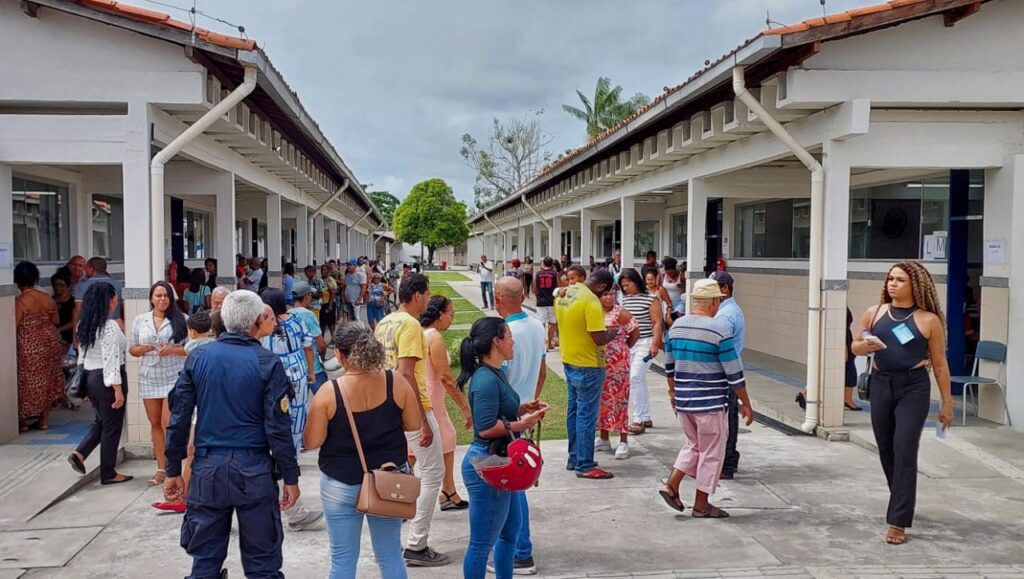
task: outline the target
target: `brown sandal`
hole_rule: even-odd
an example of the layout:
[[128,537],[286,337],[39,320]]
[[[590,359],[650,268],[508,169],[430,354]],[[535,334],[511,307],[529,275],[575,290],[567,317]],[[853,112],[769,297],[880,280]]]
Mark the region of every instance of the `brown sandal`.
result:
[[679,512],[685,512],[685,505],[680,499],[677,493],[672,491],[667,485],[658,491],[660,496],[661,496],[669,507]]
[[890,545],[903,545],[906,541],[906,533],[904,528],[893,526],[890,525],[886,535],[886,543]]
[[699,511],[693,508],[692,517],[697,518],[729,518],[729,513],[709,503],[703,508],[705,509]]
[[628,426],[628,430],[629,434],[637,435],[644,434],[646,429],[642,423],[633,422]]

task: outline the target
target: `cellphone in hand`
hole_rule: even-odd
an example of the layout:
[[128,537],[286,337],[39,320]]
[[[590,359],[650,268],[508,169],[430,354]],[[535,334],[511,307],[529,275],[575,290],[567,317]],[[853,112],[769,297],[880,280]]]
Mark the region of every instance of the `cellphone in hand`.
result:
[[947,435],[947,428],[940,422],[936,422],[936,438],[940,440],[945,440]]

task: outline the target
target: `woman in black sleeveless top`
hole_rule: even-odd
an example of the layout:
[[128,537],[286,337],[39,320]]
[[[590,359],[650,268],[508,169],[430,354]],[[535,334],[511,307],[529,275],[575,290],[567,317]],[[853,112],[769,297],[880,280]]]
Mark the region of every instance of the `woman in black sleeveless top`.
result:
[[912,525],[916,500],[918,450],[922,430],[929,413],[931,388],[928,366],[932,369],[943,400],[938,419],[945,429],[952,425],[953,413],[949,370],[945,352],[946,328],[935,287],[929,272],[916,260],[898,263],[889,271],[883,289],[880,305],[868,308],[862,316],[859,336],[851,346],[856,355],[874,355],[870,386],[871,419],[882,466],[890,491],[887,515],[888,530],[885,542],[896,545],[906,542],[905,529]]
[[[343,389],[351,405],[368,469],[373,470],[388,462],[401,466],[406,465],[407,447],[405,432],[420,429],[419,399],[413,389],[400,374],[384,371],[385,355],[383,348],[366,324],[353,322],[338,327],[334,340],[336,357],[345,370],[343,377],[318,390],[310,406],[304,434],[304,444],[307,449],[320,448],[321,494],[331,547],[331,578],[355,578],[364,516],[355,509],[363,477],[363,471],[339,387]],[[400,519],[367,516],[375,557],[384,579],[407,578],[403,557]]]

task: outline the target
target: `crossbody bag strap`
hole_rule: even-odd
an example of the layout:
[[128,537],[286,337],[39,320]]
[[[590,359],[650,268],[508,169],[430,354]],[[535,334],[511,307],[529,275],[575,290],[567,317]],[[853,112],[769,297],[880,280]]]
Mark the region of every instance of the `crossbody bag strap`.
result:
[[359,435],[349,401],[340,380],[334,380],[335,386],[340,393],[344,405],[355,443],[356,448],[364,474],[369,472],[363,451]]

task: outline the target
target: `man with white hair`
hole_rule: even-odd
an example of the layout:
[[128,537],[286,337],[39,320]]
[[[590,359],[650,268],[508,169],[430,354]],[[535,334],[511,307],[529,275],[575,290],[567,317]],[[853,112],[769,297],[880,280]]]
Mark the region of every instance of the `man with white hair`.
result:
[[222,286],[218,286],[212,290],[211,297],[211,311],[217,311],[221,310],[224,300],[232,292],[229,288]]
[[[171,503],[183,499],[182,462],[186,457],[193,411],[196,415],[194,447],[195,452],[180,542],[193,560],[191,577],[227,577],[223,564],[227,554],[233,515],[238,517],[241,558],[246,576],[281,577],[283,536],[279,510],[291,508],[299,499],[299,472],[288,413],[291,384],[277,355],[263,348],[256,338],[274,326],[273,314],[266,314],[261,297],[247,290],[229,293],[220,312],[226,331],[215,341],[191,352],[169,397],[171,420],[167,429],[165,499]],[[276,472],[284,479],[284,488],[279,498]]]
[[667,482],[658,492],[670,507],[682,513],[685,508],[679,496],[679,486],[685,475],[696,479],[696,494],[691,515],[696,518],[726,518],[729,513],[709,503],[709,496],[715,491],[721,475],[729,432],[728,415],[730,391],[743,403],[739,410],[748,426],[753,422],[753,413],[746,389],[743,368],[736,350],[730,324],[725,320],[715,317],[724,296],[715,280],[703,279],[695,283],[690,294],[691,308],[687,315],[676,319],[669,331],[668,348],[673,354],[665,365],[666,374],[674,377],[674,384],[668,394],[687,441],[681,448]]

